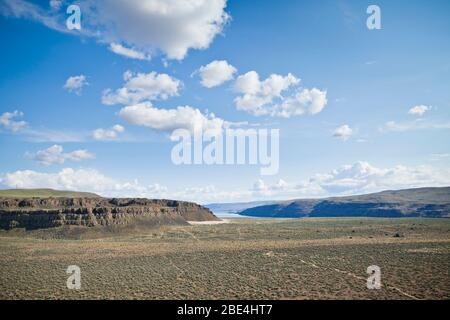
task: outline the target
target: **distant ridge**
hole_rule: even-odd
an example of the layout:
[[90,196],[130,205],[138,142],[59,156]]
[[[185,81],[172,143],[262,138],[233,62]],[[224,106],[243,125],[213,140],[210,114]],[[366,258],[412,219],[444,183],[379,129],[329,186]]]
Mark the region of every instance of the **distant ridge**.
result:
[[340,197],[333,197],[321,199],[299,199],[287,201],[280,201],[265,205],[248,208],[239,212],[240,215],[258,217],[300,218],[303,217],[450,217],[450,187],[437,187],[433,188],[420,188],[400,190],[389,190],[371,194]]
[[94,193],[70,191],[56,190],[48,188],[41,188],[39,189],[6,189],[0,190],[0,197],[6,197],[27,198],[31,198],[36,197],[40,198],[49,197],[75,197],[92,198],[96,198],[101,197]]

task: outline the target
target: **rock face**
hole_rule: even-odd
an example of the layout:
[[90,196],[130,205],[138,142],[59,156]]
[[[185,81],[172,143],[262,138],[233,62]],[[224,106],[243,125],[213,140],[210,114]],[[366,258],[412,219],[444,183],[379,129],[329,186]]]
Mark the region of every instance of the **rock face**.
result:
[[0,229],[24,228],[28,230],[57,227],[66,225],[87,226],[85,227],[139,224],[150,226],[168,224],[187,224],[187,221],[210,221],[219,220],[210,210],[194,203],[170,200],[155,200],[136,198],[56,198],[51,197],[47,198],[0,198]]
[[250,208],[244,210],[238,213],[245,216],[266,217],[294,218],[307,217],[450,217],[450,187],[443,187],[441,188],[422,188],[391,191],[386,191],[365,195],[319,199],[302,199],[282,202]]

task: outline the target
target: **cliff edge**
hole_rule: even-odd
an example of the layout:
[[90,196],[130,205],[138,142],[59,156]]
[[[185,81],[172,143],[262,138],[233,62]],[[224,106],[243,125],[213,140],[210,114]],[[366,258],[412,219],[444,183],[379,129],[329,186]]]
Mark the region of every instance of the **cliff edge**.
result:
[[91,197],[32,197],[28,198],[16,197],[0,197],[0,229],[9,230],[19,228],[31,230],[64,226],[83,226],[87,227],[102,226],[116,226],[139,225],[149,226],[187,224],[187,221],[214,221],[219,220],[210,210],[195,203],[171,200],[157,200],[138,198],[113,198]]

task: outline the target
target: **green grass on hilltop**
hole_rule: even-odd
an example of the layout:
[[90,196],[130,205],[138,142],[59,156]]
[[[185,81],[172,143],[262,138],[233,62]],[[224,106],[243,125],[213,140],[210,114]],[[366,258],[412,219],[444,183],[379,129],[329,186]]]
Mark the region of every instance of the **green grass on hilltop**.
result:
[[0,191],[0,197],[13,197],[20,198],[43,197],[87,197],[91,198],[96,197],[100,197],[99,195],[92,193],[85,192],[65,191],[50,189],[5,189]]

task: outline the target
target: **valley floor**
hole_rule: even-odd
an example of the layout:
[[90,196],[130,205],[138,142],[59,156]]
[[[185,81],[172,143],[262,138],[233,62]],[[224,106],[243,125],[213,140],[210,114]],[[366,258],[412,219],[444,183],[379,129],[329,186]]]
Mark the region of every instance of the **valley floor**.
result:
[[[169,226],[142,233],[82,240],[42,239],[46,232],[15,235],[0,232],[0,299],[7,299],[450,299],[450,219],[363,219],[351,218],[325,219],[294,220],[230,219],[227,224],[207,225]],[[68,275],[65,271],[70,264],[81,268],[81,290],[69,290],[66,286]],[[367,267],[372,265],[380,266],[382,288],[378,290],[367,290]]]

